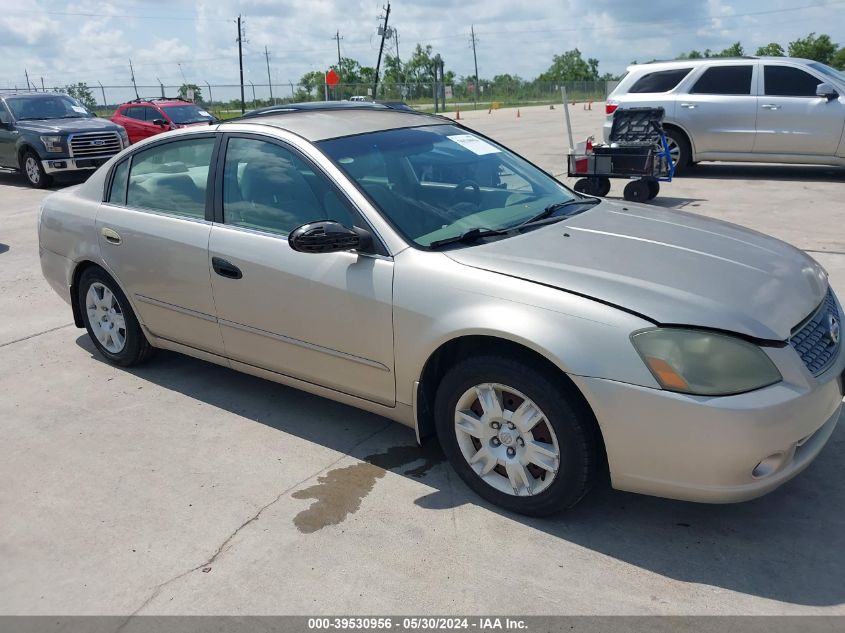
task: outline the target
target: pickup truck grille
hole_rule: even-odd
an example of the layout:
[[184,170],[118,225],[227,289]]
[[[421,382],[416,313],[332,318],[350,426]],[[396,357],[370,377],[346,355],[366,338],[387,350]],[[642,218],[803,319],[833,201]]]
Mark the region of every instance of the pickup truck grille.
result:
[[841,316],[838,312],[835,299],[832,290],[828,289],[826,296],[817,310],[805,323],[799,326],[790,339],[790,344],[798,353],[809,370],[815,375],[822,373],[834,360],[841,344],[842,330]]
[[122,148],[120,137],[116,132],[92,132],[88,133],[73,134],[69,138],[69,144],[70,156],[76,158],[81,158],[97,156],[110,156],[119,152]]

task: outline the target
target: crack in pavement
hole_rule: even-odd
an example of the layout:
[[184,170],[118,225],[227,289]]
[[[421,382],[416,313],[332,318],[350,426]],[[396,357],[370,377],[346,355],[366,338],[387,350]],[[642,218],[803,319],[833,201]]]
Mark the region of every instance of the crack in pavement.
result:
[[269,502],[262,506],[249,518],[241,524],[225,539],[208,560],[164,581],[156,586],[150,595],[145,599],[143,603],[130,614],[127,619],[117,630],[118,633],[128,624],[130,619],[138,614],[158,597],[167,586],[196,571],[212,564],[226,551],[227,547],[238,534],[246,527],[259,519],[262,513],[292,491],[317,476],[334,466],[344,459],[351,456],[352,451],[394,425],[393,421],[388,421],[385,425],[358,441],[343,454],[328,464],[299,481],[285,489]]
[[74,323],[69,323],[55,327],[17,339],[8,342],[0,343],[0,348],[15,344],[21,342],[49,333],[74,325]]

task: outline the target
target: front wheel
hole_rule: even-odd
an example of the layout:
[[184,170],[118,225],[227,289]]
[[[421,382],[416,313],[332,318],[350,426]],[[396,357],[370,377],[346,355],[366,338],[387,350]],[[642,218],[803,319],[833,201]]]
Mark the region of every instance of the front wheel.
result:
[[21,158],[21,168],[24,175],[30,185],[34,188],[40,189],[48,187],[52,184],[52,177],[46,173],[38,156],[32,150],[26,150]]
[[124,293],[109,275],[99,268],[89,268],[83,272],[79,282],[77,299],[86,329],[92,341],[102,355],[112,363],[122,366],[131,366],[143,362],[152,355],[153,349],[145,337]]
[[499,356],[486,356],[464,360],[449,370],[438,388],[435,413],[438,436],[442,447],[452,466],[469,487],[485,499],[514,512],[536,516],[550,515],[575,505],[592,486],[597,466],[597,444],[592,416],[569,391],[568,386],[530,364]]

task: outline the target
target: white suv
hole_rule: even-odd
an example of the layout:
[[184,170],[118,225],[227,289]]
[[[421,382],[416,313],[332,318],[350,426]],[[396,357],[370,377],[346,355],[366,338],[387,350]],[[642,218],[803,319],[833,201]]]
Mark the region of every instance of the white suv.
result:
[[665,109],[664,127],[679,172],[697,161],[735,161],[845,165],[845,73],[811,60],[780,57],[745,57],[741,58],[714,58],[651,63],[631,66],[606,103],[605,140],[610,132],[613,112],[619,108],[642,106],[659,106]]

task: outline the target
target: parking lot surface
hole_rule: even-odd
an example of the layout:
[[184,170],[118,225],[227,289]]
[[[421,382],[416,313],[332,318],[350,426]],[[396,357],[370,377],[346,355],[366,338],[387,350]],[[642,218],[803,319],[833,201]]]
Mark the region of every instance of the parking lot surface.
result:
[[[36,209],[46,193],[29,189],[17,175],[0,174],[0,520],[0,614],[492,614],[845,614],[845,461],[845,420],[815,463],[796,479],[764,498],[738,505],[697,505],[616,492],[603,482],[576,509],[551,519],[531,519],[506,513],[481,501],[452,473],[436,446],[417,449],[412,431],[379,417],[175,353],[159,353],[151,363],[127,371],[104,363],[83,331],[73,327],[70,310],[41,277],[37,254]],[[703,164],[669,185],[652,203],[733,222],[773,235],[807,251],[828,269],[834,290],[845,297],[845,170],[825,167]],[[461,112],[461,119],[556,174],[565,172],[566,134],[560,105],[512,110]],[[599,133],[604,113],[575,105],[572,112],[576,140]],[[621,197],[623,181],[614,181],[610,197]]]

